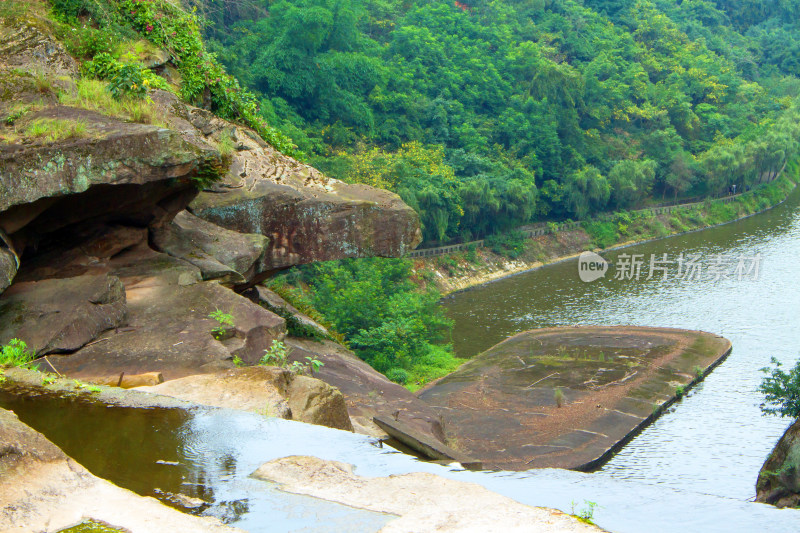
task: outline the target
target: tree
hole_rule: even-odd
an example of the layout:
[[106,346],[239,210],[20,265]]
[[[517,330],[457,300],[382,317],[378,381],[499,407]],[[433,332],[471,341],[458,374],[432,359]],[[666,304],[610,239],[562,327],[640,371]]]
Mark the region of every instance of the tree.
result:
[[570,174],[564,182],[564,201],[568,212],[576,218],[584,218],[591,212],[598,211],[604,208],[610,197],[611,187],[607,179],[602,175],[598,169],[592,166],[588,166]]
[[608,181],[612,189],[612,198],[616,206],[620,208],[627,208],[640,203],[649,193],[654,182],[656,163],[651,160],[623,160],[614,165],[608,176]]

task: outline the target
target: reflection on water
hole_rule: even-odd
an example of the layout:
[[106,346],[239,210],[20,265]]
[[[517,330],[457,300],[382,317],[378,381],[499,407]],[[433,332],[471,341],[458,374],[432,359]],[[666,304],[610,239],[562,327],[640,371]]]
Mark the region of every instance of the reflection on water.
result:
[[754,496],[757,472],[788,421],[761,415],[758,405],[762,398],[755,390],[762,377],[758,370],[768,364],[771,356],[792,364],[800,351],[800,255],[800,211],[797,192],[786,205],[731,225],[631,247],[604,255],[614,263],[622,253],[676,257],[680,254],[699,254],[709,262],[717,256],[733,261],[761,253],[761,268],[758,280],[721,279],[715,282],[705,275],[699,280],[662,279],[658,274],[650,280],[614,280],[613,272],[597,282],[583,283],[579,279],[575,260],[509,278],[452,296],[443,302],[455,322],[454,345],[459,356],[472,356],[512,334],[532,328],[581,324],[627,324],[698,329],[720,334],[732,340],[734,353],[668,415],[657,421],[596,474],[745,500]]

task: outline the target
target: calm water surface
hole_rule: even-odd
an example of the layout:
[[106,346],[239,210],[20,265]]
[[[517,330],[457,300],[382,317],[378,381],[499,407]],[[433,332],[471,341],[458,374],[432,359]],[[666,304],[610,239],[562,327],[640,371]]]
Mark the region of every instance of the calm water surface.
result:
[[[596,475],[745,500],[754,496],[757,471],[787,425],[787,420],[760,415],[760,395],[755,391],[763,375],[758,371],[774,357],[789,365],[800,357],[800,195],[796,191],[784,206],[730,225],[640,245],[604,254],[607,259],[620,265],[619,254],[643,254],[646,263],[640,280],[614,280],[615,266],[604,278],[587,284],[579,280],[576,259],[495,282],[451,296],[443,302],[455,323],[454,346],[461,357],[473,356],[514,333],[540,327],[582,324],[667,326],[703,330],[723,335],[733,342],[733,354],[682,402],[640,435]],[[736,263],[743,257],[748,267],[758,253],[761,257],[758,280],[753,280],[753,275],[716,280],[707,273],[688,281],[675,278],[677,266],[672,266],[672,279],[663,279],[661,272],[646,280],[650,254],[669,259],[698,253],[705,268],[719,258]]]

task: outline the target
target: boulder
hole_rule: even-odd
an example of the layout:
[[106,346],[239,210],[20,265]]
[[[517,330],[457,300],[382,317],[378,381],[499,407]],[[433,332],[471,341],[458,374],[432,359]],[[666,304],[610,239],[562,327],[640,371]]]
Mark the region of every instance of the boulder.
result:
[[308,339],[287,338],[286,344],[291,350],[289,360],[304,362],[306,357],[313,357],[323,362],[323,366],[313,376],[339,389],[344,396],[355,430],[361,433],[379,437],[386,437],[386,433],[372,422],[374,416],[396,417],[419,433],[442,442],[444,441],[442,418],[438,412],[404,387],[390,381],[383,375],[375,370],[349,350],[333,341],[327,340],[319,342]]
[[153,228],[151,232],[151,244],[157,249],[172,256],[183,259],[199,268],[205,280],[217,279],[226,284],[241,284],[252,278],[257,263],[261,260],[269,240],[261,235],[240,233],[222,228],[197,217],[186,211],[182,211],[168,224]]
[[234,147],[228,174],[210,191],[203,191],[190,205],[189,210],[199,217],[230,230],[267,236],[270,241],[265,255],[256,272],[266,272],[302,263],[356,257],[379,256],[401,256],[421,242],[418,215],[393,193],[363,185],[355,185],[328,178],[315,169],[280,153],[260,139],[252,130],[220,119],[209,112],[183,104],[173,95],[160,91],[153,95],[171,127],[200,140],[217,145],[223,142]]
[[134,533],[158,531],[226,532],[242,531],[224,525],[217,519],[191,516],[170,508],[149,497],[143,497],[98,478],[73,460],[41,434],[24,424],[10,411],[0,409],[0,520],[0,532],[60,531],[89,519]]
[[777,443],[760,470],[756,486],[756,501],[764,503],[772,504],[778,507],[788,507],[795,508],[800,505],[800,420],[797,420],[789,426]]
[[353,431],[353,427],[350,420],[344,397],[340,391],[319,379],[300,375],[295,375],[292,380],[288,393],[288,402],[293,414],[293,419],[308,423],[346,430]]
[[55,76],[78,77],[79,69],[77,63],[67,52],[62,44],[54,38],[46,22],[31,17],[17,18],[7,17],[4,24],[0,24],[0,66],[11,69]]
[[17,272],[18,264],[18,260],[15,254],[10,249],[6,248],[0,247],[0,293],[10,286]]
[[95,339],[103,332],[121,325],[125,321],[127,311],[125,293],[122,283],[116,276],[101,274],[58,279],[15,283],[0,298],[0,345],[14,338],[22,339],[38,355],[75,351]]
[[154,393],[204,405],[250,411],[261,414],[351,431],[352,427],[343,396],[337,389],[315,378],[295,374],[287,370],[274,367],[253,366],[228,370],[211,374],[194,375],[168,381],[156,386],[138,388],[135,390]]

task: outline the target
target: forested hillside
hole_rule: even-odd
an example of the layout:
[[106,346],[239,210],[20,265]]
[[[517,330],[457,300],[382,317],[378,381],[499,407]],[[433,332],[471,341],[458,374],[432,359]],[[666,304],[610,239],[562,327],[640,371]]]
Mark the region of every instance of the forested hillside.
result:
[[316,166],[341,179],[368,183],[395,190],[421,214],[427,243],[484,235],[542,218],[580,218],[599,210],[622,209],[678,197],[720,194],[735,184],[741,189],[773,176],[796,149],[799,129],[794,100],[800,87],[800,36],[796,20],[800,1],[751,0],[747,2],[588,0],[583,4],[568,0],[497,0],[493,1],[279,0],[274,1],[206,0],[195,7],[205,19],[209,44],[231,73],[259,95],[261,112],[268,122],[287,134]]

